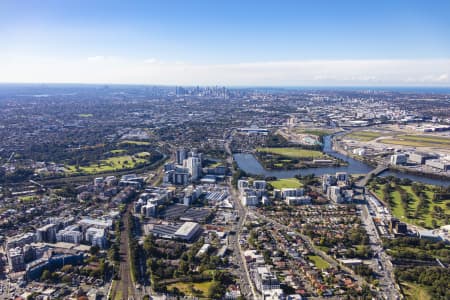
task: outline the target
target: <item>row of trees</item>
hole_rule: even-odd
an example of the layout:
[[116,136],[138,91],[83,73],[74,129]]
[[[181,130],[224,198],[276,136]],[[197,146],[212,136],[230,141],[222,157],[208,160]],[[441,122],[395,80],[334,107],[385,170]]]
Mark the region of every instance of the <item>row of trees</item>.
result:
[[34,174],[33,170],[24,168],[19,168],[14,171],[15,172],[9,173],[7,174],[4,169],[0,166],[0,183],[12,183],[24,181]]
[[418,238],[416,237],[400,237],[402,238],[390,239],[383,239],[383,244],[384,248],[393,250],[391,254],[396,258],[399,259],[409,258],[407,259],[428,260],[433,260],[438,257],[443,263],[450,263],[450,247],[442,241],[436,242]]
[[114,270],[113,277],[114,279],[118,279],[118,275],[120,262],[120,240],[121,226],[121,222],[117,220],[114,224],[114,238],[112,241],[110,249],[108,251],[108,256],[109,260],[113,262]]
[[413,182],[413,181],[408,178],[401,178],[393,176],[388,176],[384,177],[376,177],[372,178],[372,182],[375,184],[384,185],[382,184],[390,183],[394,183],[398,185],[410,186]]
[[400,202],[406,215],[407,215],[409,219],[411,216],[409,210],[409,203],[411,200],[411,199],[409,195],[401,186],[397,185],[396,184],[395,189],[399,192],[400,196]]
[[[126,212],[126,222],[128,222],[127,227],[129,239],[128,238],[129,245],[128,245],[130,252],[130,267],[132,275],[135,280],[139,280],[141,278],[145,275],[145,270],[143,275],[141,272],[141,260],[145,252],[143,248],[139,243],[137,238],[135,238],[135,233],[140,230],[139,219],[129,212]],[[142,260],[143,263],[146,260]]]
[[381,189],[382,196],[381,196],[383,201],[386,203],[387,203],[392,207],[394,203],[393,202],[391,196],[392,187],[391,187],[390,183],[384,183]]
[[427,194],[425,192],[426,187],[424,184],[418,183],[414,183],[411,185],[411,189],[415,195],[416,195],[419,200],[417,204],[417,206],[414,213],[414,218],[419,218],[421,214],[421,212],[427,209],[429,205]]
[[236,171],[234,172],[233,173],[231,182],[233,186],[237,187],[237,183],[240,178],[248,176],[248,174],[244,171],[242,170],[238,167],[236,162],[233,163],[233,169]]

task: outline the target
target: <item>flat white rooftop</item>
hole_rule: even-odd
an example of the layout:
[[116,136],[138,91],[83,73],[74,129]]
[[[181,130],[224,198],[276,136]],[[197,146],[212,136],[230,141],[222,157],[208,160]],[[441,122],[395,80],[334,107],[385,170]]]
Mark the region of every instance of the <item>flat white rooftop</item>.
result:
[[103,227],[108,227],[112,226],[112,220],[103,220],[97,219],[85,218],[81,220],[78,223],[82,225],[87,225]]
[[199,224],[194,222],[185,222],[175,233],[176,236],[188,236],[194,231],[198,229]]

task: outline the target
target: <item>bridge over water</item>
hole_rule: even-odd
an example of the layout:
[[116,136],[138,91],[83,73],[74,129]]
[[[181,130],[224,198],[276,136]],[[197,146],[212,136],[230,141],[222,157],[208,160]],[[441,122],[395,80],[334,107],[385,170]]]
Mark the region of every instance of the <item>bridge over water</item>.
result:
[[371,171],[372,172],[367,173],[365,177],[357,182],[356,185],[360,187],[362,187],[366,186],[370,179],[389,169],[389,167],[390,166],[381,164]]

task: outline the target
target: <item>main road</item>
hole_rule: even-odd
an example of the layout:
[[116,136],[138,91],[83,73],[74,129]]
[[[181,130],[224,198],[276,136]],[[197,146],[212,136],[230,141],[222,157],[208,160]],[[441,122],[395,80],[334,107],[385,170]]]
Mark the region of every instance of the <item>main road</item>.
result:
[[[239,220],[237,224],[235,224],[235,230],[236,234],[231,236],[231,242],[236,261],[239,267],[239,278],[243,281],[240,286],[242,292],[246,298],[253,297],[252,299],[259,299],[261,298],[255,288],[254,284],[252,280],[246,263],[244,254],[240,242],[242,229],[245,223],[247,216],[247,210],[242,204],[239,198],[238,193],[236,189],[232,184],[231,179],[229,179],[228,182],[232,200],[234,201],[234,206],[235,210],[238,214]],[[232,165],[233,161],[232,153],[229,146],[228,140],[225,144],[225,149],[228,155],[227,161],[230,166]]]
[[373,177],[388,169],[388,166],[384,164],[378,164],[378,166],[355,184],[359,187],[362,187],[366,204],[358,205],[362,213],[361,218],[366,228],[372,250],[374,253],[376,264],[379,268],[377,273],[381,276],[380,284],[380,288],[385,299],[400,299],[401,295],[397,288],[392,263],[389,256],[383,248],[382,246],[382,242],[373,219],[369,212],[369,207],[374,212],[378,212],[372,201],[368,201],[368,197],[373,197],[367,193],[366,186],[372,177]]
[[[371,215],[368,210],[368,206],[371,206],[372,201],[367,201],[367,204],[360,205],[362,213],[361,218],[366,228],[367,233],[369,237],[371,248],[374,253],[377,264],[379,264],[379,269],[377,273],[381,276],[380,285],[380,289],[382,292],[385,299],[400,299],[400,294],[397,288],[394,274],[393,270],[393,266],[390,258],[382,246],[382,241],[379,235],[375,224]],[[377,208],[371,207],[371,210],[375,212]]]

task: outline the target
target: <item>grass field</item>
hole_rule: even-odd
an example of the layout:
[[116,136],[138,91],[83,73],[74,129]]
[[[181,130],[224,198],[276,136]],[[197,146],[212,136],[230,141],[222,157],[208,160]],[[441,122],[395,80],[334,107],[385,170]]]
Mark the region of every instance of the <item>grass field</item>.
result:
[[223,162],[219,161],[218,162],[212,163],[213,164],[207,166],[207,167],[212,168],[219,167],[217,166],[222,166],[224,165]]
[[309,254],[308,259],[311,260],[318,269],[326,269],[330,267],[329,263],[324,260],[319,256],[315,255],[310,255]]
[[269,181],[269,183],[275,188],[273,189],[292,188],[298,188],[303,186],[303,185],[298,179],[294,178],[287,178],[285,179],[280,179],[273,181]]
[[80,166],[78,171],[76,166],[70,165],[65,167],[67,168],[69,174],[78,173],[93,174],[111,171],[121,170],[134,168],[138,163],[144,163],[148,160],[135,156],[126,155],[120,156],[113,157],[103,160],[98,163],[92,164],[88,166]]
[[450,147],[450,138],[430,136],[418,135],[400,135],[393,139],[382,139],[381,142],[389,144],[401,145],[415,147]]
[[113,154],[118,154],[126,152],[126,150],[120,149],[117,149],[109,151]]
[[128,140],[124,140],[119,143],[119,145],[127,144],[142,145],[150,145],[150,142],[144,141],[140,141]]
[[369,131],[355,131],[345,136],[352,139],[360,141],[370,141],[382,136],[383,134],[379,132]]
[[201,292],[203,296],[204,297],[208,297],[208,291],[210,287],[214,282],[212,281],[207,281],[205,282],[200,283],[180,282],[171,284],[167,286],[167,290],[170,291],[175,287],[186,295],[193,296],[197,296],[193,291],[193,289]]
[[[421,211],[418,218],[409,217],[409,214],[404,209],[401,203],[400,193],[396,190],[392,191],[390,194],[393,204],[391,208],[392,214],[399,219],[404,222],[421,226],[424,226],[428,228],[432,228],[432,222],[433,218],[432,213],[435,206],[439,206],[443,209],[446,214],[450,214],[450,210],[445,204],[450,202],[450,199],[445,199],[438,202],[433,202],[434,191],[433,191],[435,187],[431,185],[427,185],[425,191],[428,201],[428,207]],[[411,200],[408,205],[408,211],[414,213],[416,209],[419,202],[419,199],[412,190],[411,186],[400,185],[402,189],[403,188],[409,196]],[[381,186],[380,185],[376,185],[375,189],[371,190],[382,200]],[[436,219],[437,225],[439,226],[446,225],[442,220]]]
[[316,249],[317,248],[326,253],[328,253],[328,252],[330,249],[330,247],[318,245],[316,245]]
[[29,196],[23,196],[19,197],[19,200],[23,202],[29,202],[39,199],[39,198],[40,197],[31,195]]
[[409,282],[401,282],[400,284],[402,288],[405,297],[409,300],[431,300],[431,296],[430,296],[425,288],[419,285]]
[[312,158],[310,159],[323,158],[327,156],[322,153],[322,152],[314,150],[309,150],[297,148],[291,148],[288,147],[284,148],[258,148],[257,151],[260,152],[275,154],[288,157],[295,158]]
[[301,134],[307,134],[319,136],[323,136],[331,134],[334,131],[329,130],[311,129],[306,129],[299,128],[295,129],[295,132]]
[[151,155],[150,154],[149,152],[141,152],[134,154],[135,157],[140,158],[147,158]]

